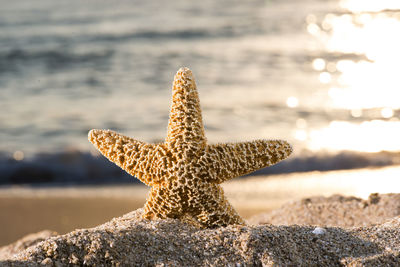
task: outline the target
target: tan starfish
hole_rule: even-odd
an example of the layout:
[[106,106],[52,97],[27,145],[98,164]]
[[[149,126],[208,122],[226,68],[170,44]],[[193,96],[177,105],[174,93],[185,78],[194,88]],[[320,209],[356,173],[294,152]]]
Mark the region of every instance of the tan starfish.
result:
[[209,228],[234,224],[245,224],[243,220],[228,202],[220,184],[230,179],[250,173],[258,169],[275,164],[289,156],[293,150],[286,141],[278,140],[259,140],[248,142],[207,145],[198,95],[194,78],[191,71],[187,68],[180,68],[175,76],[172,91],[172,101],[167,136],[164,143],[156,144],[150,144],[127,137],[109,130],[90,130],[89,139],[103,155],[126,171],[140,180],[151,188],[145,207],[145,218],[178,218],[182,219],[188,216],[196,221],[203,227]]

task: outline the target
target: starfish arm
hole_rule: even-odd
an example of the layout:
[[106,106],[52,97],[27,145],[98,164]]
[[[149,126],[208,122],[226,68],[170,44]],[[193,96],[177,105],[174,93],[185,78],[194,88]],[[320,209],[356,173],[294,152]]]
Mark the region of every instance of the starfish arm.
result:
[[148,144],[117,133],[110,130],[91,130],[88,135],[89,140],[103,155],[130,174],[134,176],[147,185],[151,186],[155,183],[158,183],[161,178],[159,165],[160,163],[160,145]]
[[221,183],[228,180],[253,172],[259,169],[273,165],[286,158],[292,153],[292,148],[290,144],[283,140],[256,140],[249,142],[233,143],[209,145],[205,154],[204,155],[202,160],[205,160],[209,170],[214,170],[214,173],[210,173],[209,177],[217,183]]
[[206,140],[202,118],[198,93],[192,72],[187,67],[179,69],[174,78],[172,93],[172,98],[166,143],[170,149],[187,150],[190,143],[190,149],[204,149],[206,145]]

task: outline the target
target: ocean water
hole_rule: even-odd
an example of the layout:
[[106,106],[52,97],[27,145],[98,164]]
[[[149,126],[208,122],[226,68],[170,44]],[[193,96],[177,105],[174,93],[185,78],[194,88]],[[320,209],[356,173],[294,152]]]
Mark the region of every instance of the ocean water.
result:
[[400,7],[398,1],[348,0],[258,0],[240,1],[232,0],[210,1],[126,1],[28,0],[0,1],[0,182],[59,181],[106,180],[113,176],[123,176],[119,170],[105,164],[105,160],[97,157],[94,149],[87,139],[87,133],[91,128],[111,129],[147,142],[163,141],[166,133],[173,76],[182,65],[192,69],[198,86],[207,138],[210,143],[247,140],[260,138],[285,139],[294,144],[295,152],[291,160],[270,171],[281,172],[367,167],[399,164],[400,136]]

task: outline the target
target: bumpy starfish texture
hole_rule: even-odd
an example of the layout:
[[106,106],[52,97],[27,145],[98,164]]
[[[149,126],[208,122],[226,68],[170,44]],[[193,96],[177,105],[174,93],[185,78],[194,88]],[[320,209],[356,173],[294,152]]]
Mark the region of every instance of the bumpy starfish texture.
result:
[[149,219],[158,218],[175,218],[184,219],[188,216],[196,221],[201,227],[210,228],[235,224],[244,224],[245,222],[228,202],[220,185],[224,181],[253,172],[258,169],[272,165],[288,157],[292,151],[292,147],[284,140],[258,140],[249,142],[208,145],[206,140],[198,95],[194,78],[191,71],[187,68],[181,68],[175,76],[172,91],[172,101],[167,136],[164,143],[156,144],[150,144],[133,139],[109,130],[90,130],[89,139],[103,155],[130,174],[136,177],[151,188],[145,207],[145,218]]

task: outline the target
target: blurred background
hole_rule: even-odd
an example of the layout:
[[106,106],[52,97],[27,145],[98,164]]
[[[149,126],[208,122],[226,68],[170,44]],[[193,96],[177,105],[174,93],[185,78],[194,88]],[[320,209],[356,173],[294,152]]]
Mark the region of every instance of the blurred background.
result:
[[[91,128],[110,129],[147,142],[160,142],[165,138],[168,119],[172,81],[175,73],[182,65],[191,68],[197,80],[207,138],[210,143],[266,138],[287,140],[294,145],[295,151],[291,158],[273,167],[256,172],[277,184],[248,183],[251,193],[258,184],[260,198],[277,197],[284,186],[287,190],[281,197],[282,201],[306,194],[343,193],[366,197],[373,192],[400,192],[399,172],[400,155],[400,2],[395,0],[266,0],[140,1],[21,0],[17,1],[0,1],[0,245],[10,242],[24,234],[46,228],[62,232],[97,224],[143,205],[147,189],[98,154],[87,140],[87,133]],[[238,193],[229,185],[233,203]],[[271,205],[257,210],[267,210],[275,206]],[[246,214],[249,207],[238,209]],[[293,185],[290,190],[286,183]]]

